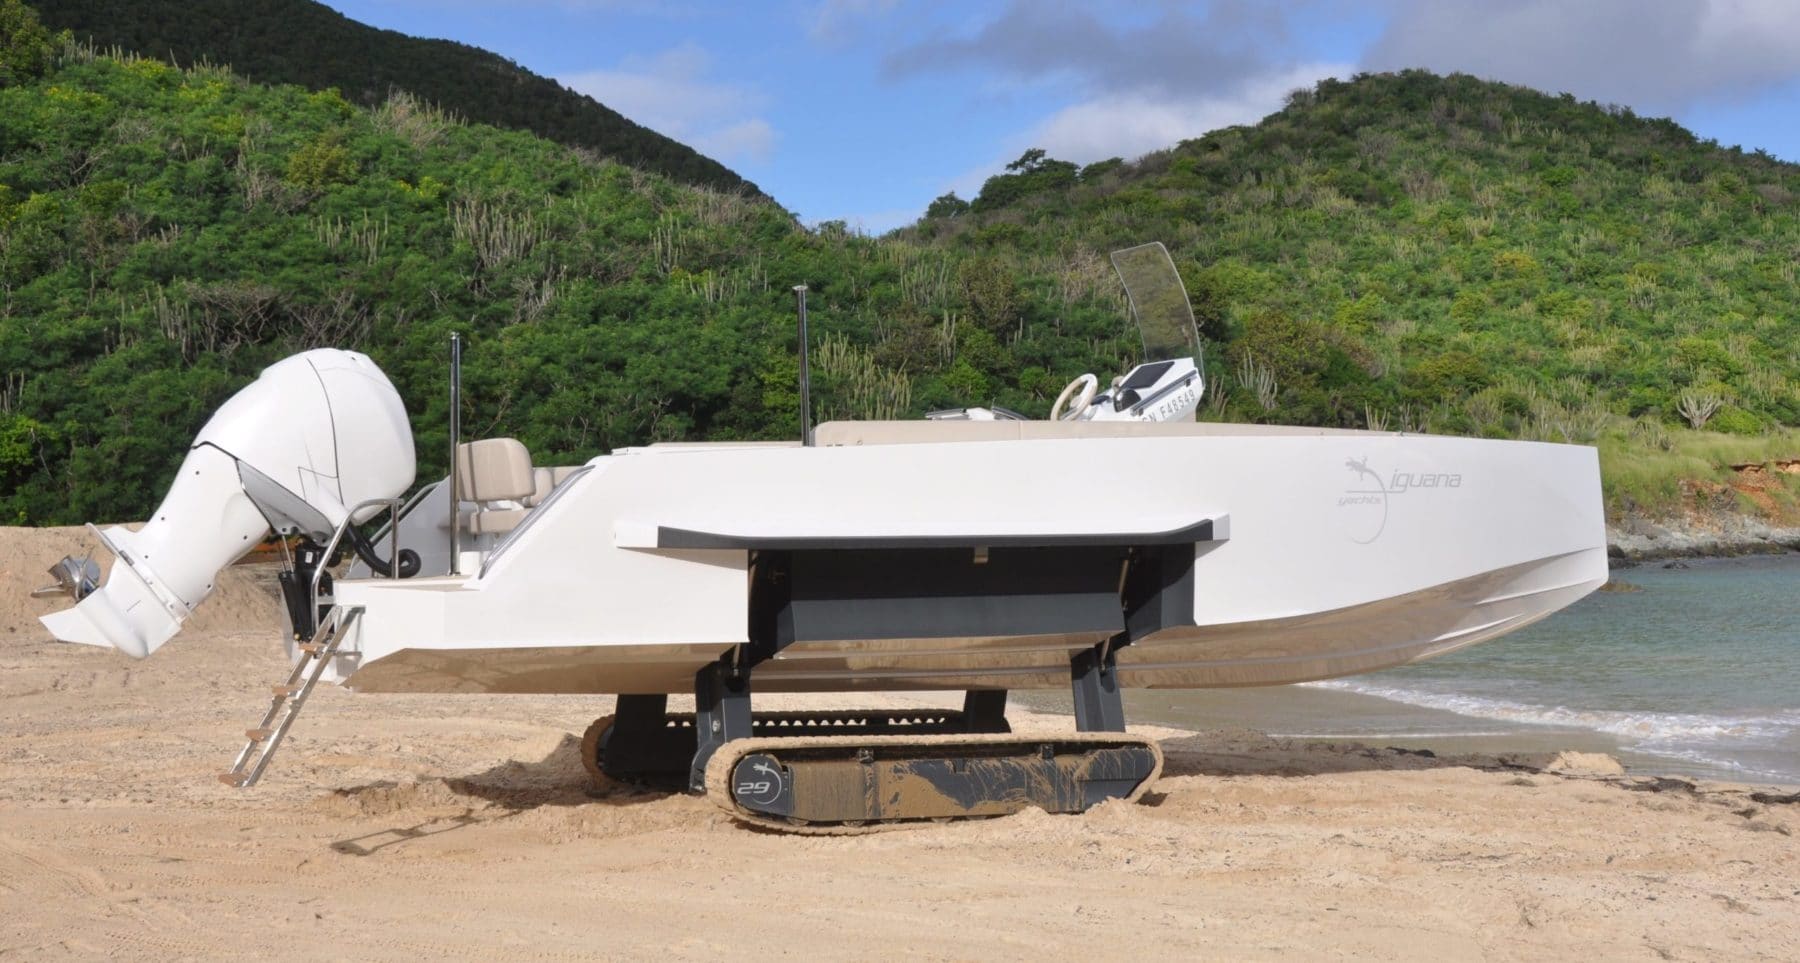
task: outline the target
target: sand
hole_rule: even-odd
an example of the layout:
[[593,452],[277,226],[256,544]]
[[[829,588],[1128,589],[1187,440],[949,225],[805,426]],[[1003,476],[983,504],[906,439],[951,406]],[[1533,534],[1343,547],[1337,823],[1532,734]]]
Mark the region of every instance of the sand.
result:
[[[792,837],[739,827],[701,798],[652,794],[586,795],[575,745],[587,721],[609,708],[608,698],[375,696],[321,689],[260,786],[243,792],[216,783],[284,668],[266,567],[235,569],[189,630],[147,661],[50,641],[33,617],[59,604],[24,599],[49,564],[85,539],[77,530],[0,530],[0,958],[518,959],[665,958],[1026,959],[1800,959],[1800,801],[1747,787],[1622,775],[1608,756],[1487,752],[1451,757],[1341,743],[1296,743],[1245,731],[1163,731],[1168,771],[1141,804],[1107,804],[1083,816],[1023,815],[852,838]],[[1068,727],[1058,716],[1015,713],[1019,727]]]

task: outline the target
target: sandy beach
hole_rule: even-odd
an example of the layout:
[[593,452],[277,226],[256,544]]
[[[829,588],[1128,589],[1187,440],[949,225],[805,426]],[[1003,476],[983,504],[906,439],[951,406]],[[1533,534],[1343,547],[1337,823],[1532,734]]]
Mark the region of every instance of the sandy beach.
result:
[[[640,793],[589,796],[575,747],[583,727],[611,705],[605,697],[315,695],[262,785],[243,792],[216,783],[284,668],[267,568],[234,568],[185,633],[148,661],[51,641],[34,619],[60,603],[25,599],[50,561],[88,546],[80,531],[0,529],[0,959],[548,959],[670,958],[1023,959],[1507,959],[1794,960],[1800,949],[1800,799],[1746,786],[1622,774],[1608,756],[1485,745],[1462,754],[1274,738],[1246,730],[1143,730],[1162,738],[1169,765],[1146,799],[1071,817],[1039,813],[856,837],[795,837],[742,828],[701,798]],[[1066,717],[1013,710],[1019,729],[1069,727]],[[831,702],[768,699],[770,707]]]

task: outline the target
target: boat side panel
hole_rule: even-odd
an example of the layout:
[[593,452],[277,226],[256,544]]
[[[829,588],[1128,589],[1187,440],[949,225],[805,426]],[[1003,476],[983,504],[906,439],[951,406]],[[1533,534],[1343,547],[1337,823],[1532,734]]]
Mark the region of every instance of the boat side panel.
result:
[[[1120,683],[1131,688],[1201,688],[1288,684],[1388,668],[1436,656],[1525,626],[1576,600],[1604,581],[1604,555],[1575,554],[1426,589],[1413,595],[1295,619],[1206,627],[1194,633],[1162,635],[1119,651]],[[796,643],[757,669],[755,688],[764,692],[893,691],[970,688],[1059,689],[1068,686],[1070,654],[1092,643],[1090,639],[1053,635],[965,639],[919,638],[830,643]],[[597,693],[690,691],[694,671],[717,655],[707,646],[556,646],[477,649],[404,649],[364,667],[353,682],[364,691]]]
[[[1572,601],[1606,578],[1597,459],[1591,449],[1531,443],[1388,435],[1317,436],[1128,438],[778,449],[683,449],[609,457],[499,553],[485,571],[439,600],[441,619],[381,615],[382,595],[443,590],[392,582],[340,583],[340,601],[368,601],[357,686],[387,687],[376,667],[388,658],[417,661],[419,652],[463,664],[454,671],[413,673],[408,689],[488,677],[495,691],[686,691],[695,670],[747,639],[747,551],[625,547],[621,534],[663,527],[825,540],[932,533],[1016,531],[1166,531],[1169,519],[1231,516],[1230,538],[1195,549],[1191,615],[1166,619],[1121,659],[1127,685],[1270,685],[1395,665],[1502,632]],[[845,617],[857,631],[815,633],[758,670],[758,688],[804,689],[1064,685],[1069,652],[1092,643],[1093,632],[1059,633],[1023,623],[998,635],[922,639],[905,624],[882,629]]]

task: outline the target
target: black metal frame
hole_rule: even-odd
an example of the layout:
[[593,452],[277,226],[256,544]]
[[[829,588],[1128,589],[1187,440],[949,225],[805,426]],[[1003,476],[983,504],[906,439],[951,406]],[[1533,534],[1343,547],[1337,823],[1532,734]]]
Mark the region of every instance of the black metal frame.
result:
[[962,717],[964,730],[970,733],[1003,733],[1011,731],[1005,715],[1008,693],[1005,689],[971,690],[965,692]]
[[332,578],[327,568],[331,562],[325,557],[325,549],[307,536],[302,536],[300,543],[295,547],[291,566],[276,575],[294,640],[310,643],[316,632],[320,621],[329,607],[316,603],[315,582],[317,594],[329,596],[332,592]]
[[1125,631],[1071,658],[1072,701],[1078,732],[1123,732],[1126,726],[1122,696],[1117,677],[1117,652],[1167,626],[1193,623],[1194,546],[1163,546],[1134,547],[1128,556],[1121,591]]
[[[1077,549],[1041,547],[1042,558],[1020,558],[1021,549],[1008,550],[1023,567],[1013,576],[1000,569],[967,568],[967,561],[938,549],[919,550],[894,565],[906,581],[868,579],[873,552],[829,552],[850,571],[834,571],[820,559],[796,559],[794,551],[755,551],[750,558],[751,592],[747,644],[736,646],[695,674],[695,714],[691,717],[669,714],[666,695],[620,695],[615,722],[600,747],[606,772],[620,777],[683,782],[693,791],[704,791],[707,764],[725,743],[753,736],[758,723],[752,711],[752,679],[755,667],[819,628],[822,603],[840,607],[823,613],[829,630],[852,627],[842,615],[845,604],[865,604],[873,613],[918,621],[923,606],[895,610],[882,604],[896,598],[930,601],[936,589],[991,586],[989,598],[1009,603],[1016,612],[1033,596],[1018,589],[1047,565],[1076,561],[1089,568],[1100,559],[1093,547]],[[1169,625],[1192,624],[1195,543],[1122,546],[1114,559],[1121,631],[1070,658],[1070,680],[1076,727],[1080,732],[1124,732],[1127,721],[1117,674],[1117,651]],[[1006,689],[966,691],[962,713],[947,712],[929,721],[934,730],[1000,734],[1011,730],[1005,717]],[[1091,575],[1057,575],[1059,589],[1084,599],[1094,594]],[[877,597],[853,598],[837,592],[849,584],[881,584]],[[876,712],[857,732],[900,731]],[[906,572],[903,564],[938,566],[933,570]],[[945,623],[946,634],[963,628]],[[973,581],[956,573],[977,572]]]
[[1122,696],[1117,684],[1115,651],[1111,640],[1079,653],[1071,659],[1071,680],[1074,713],[1078,732],[1124,732],[1126,727]]
[[713,754],[727,742],[748,737],[752,734],[752,721],[749,671],[732,663],[728,658],[705,667],[695,675],[696,708],[694,729],[696,745],[689,768],[689,788],[694,791],[704,790],[706,766]]

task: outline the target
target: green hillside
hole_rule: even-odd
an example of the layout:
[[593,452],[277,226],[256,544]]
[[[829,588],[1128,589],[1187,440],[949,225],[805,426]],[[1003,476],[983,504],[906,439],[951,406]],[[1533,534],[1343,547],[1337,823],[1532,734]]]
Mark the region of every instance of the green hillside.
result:
[[561,143],[589,148],[620,161],[682,181],[723,189],[756,191],[755,187],[721,164],[676,141],[632,122],[604,105],[488,51],[446,40],[428,40],[366,26],[312,0],[33,0],[46,24],[102,49],[115,47],[186,66],[201,63],[230,65],[241,76],[267,83],[290,83],[317,90],[333,86],[354,103],[376,107],[400,89],[469,120],[529,131]]
[[1472,434],[1558,434],[1557,421],[1629,417],[1674,422],[1683,395],[1721,398],[1710,427],[1746,434],[1800,422],[1800,166],[1699,141],[1678,125],[1472,78],[1410,73],[1325,82],[1256,126],[1220,131],[1130,163],[1109,162],[1081,170],[1033,154],[987,184],[968,210],[947,198],[906,237],[944,251],[999,252],[1048,274],[1073,249],[1107,250],[1149,236],[1167,241],[1183,267],[1207,336],[1230,347],[1218,361],[1224,374],[1249,358],[1272,369],[1282,391],[1273,416],[1291,421],[1354,425],[1372,416]]
[[[791,284],[810,284],[818,416],[913,416],[936,406],[995,403],[1039,414],[1073,374],[1120,372],[1138,350],[1105,251],[1150,237],[1168,241],[1202,315],[1215,394],[1203,418],[1398,427],[1601,443],[1614,508],[1668,509],[1683,497],[1680,481],[1730,476],[1725,462],[1796,454],[1800,372],[1795,263],[1800,253],[1800,170],[1698,142],[1677,127],[1465,78],[1409,74],[1327,84],[1256,127],[1224,131],[1136,162],[1078,170],[1031,156],[969,211],[947,200],[918,225],[884,238],[857,237],[830,223],[808,233],[772,202],[679,183],[526,134],[460,122],[402,95],[365,110],[330,92],[251,84],[218,67],[178,71],[157,60],[107,58],[72,49],[0,80],[0,521],[33,524],[141,517],[153,506],[206,414],[261,367],[296,349],[329,344],[366,350],[392,375],[416,418],[422,478],[443,470],[446,335],[470,336],[463,421],[469,435],[516,434],[546,461],[565,462],[644,440],[794,437],[797,426]],[[1719,400],[1706,433],[1683,428],[1683,398]],[[1775,511],[1792,509],[1795,485],[1770,495]]]
[[[947,195],[899,239],[949,253],[1003,258],[1022,276],[1072,279],[1071,251],[1104,251],[1148,237],[1167,240],[1186,278],[1207,338],[1225,348],[1212,359],[1213,417],[1397,428],[1600,444],[1615,507],[1669,508],[1685,479],[1720,478],[1719,463],[1800,455],[1792,429],[1800,420],[1800,165],[1699,140],[1674,122],[1501,84],[1413,71],[1322,83],[1259,124],[1216,132],[1129,163],[1115,160],[1079,168],[1030,151],[969,202]],[[1736,438],[1687,437],[1688,424]],[[1273,399],[1257,398],[1254,382],[1279,386]]]

